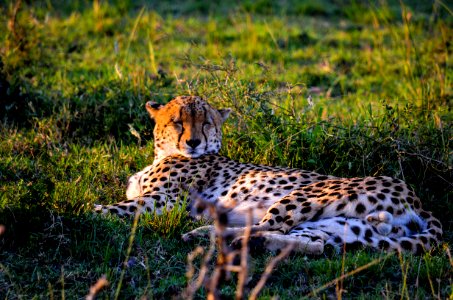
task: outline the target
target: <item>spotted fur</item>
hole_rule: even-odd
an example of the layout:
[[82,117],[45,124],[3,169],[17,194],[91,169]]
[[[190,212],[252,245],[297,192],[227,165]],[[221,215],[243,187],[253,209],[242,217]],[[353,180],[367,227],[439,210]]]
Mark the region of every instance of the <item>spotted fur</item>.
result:
[[[305,170],[240,163],[218,155],[221,143],[221,127],[231,110],[216,110],[199,97],[178,97],[164,106],[149,102],[146,107],[150,115],[155,121],[155,162],[130,178],[126,194],[128,200],[116,204],[96,207],[97,212],[125,215],[134,214],[137,210],[161,213],[163,209],[172,209],[188,191],[194,191],[204,200],[225,208],[230,232],[239,236],[234,243],[240,241],[248,211],[253,208],[252,242],[259,248],[276,251],[290,242],[296,245],[296,251],[316,254],[323,253],[325,244],[340,249],[345,245],[349,247],[362,246],[385,250],[404,250],[417,253],[429,250],[442,239],[441,223],[428,212],[423,210],[420,201],[411,189],[401,180],[383,176],[360,178],[339,178]],[[186,240],[202,234],[210,226],[198,229],[183,236]]]
[[221,128],[223,123],[230,114],[231,109],[215,109],[199,97],[192,97],[182,96],[176,98],[164,106],[153,102],[148,102],[145,107],[151,118],[155,121],[154,136],[159,138],[155,138],[155,163],[168,156],[177,154],[191,158],[196,158],[204,154],[211,154],[218,153],[221,146],[222,134]]

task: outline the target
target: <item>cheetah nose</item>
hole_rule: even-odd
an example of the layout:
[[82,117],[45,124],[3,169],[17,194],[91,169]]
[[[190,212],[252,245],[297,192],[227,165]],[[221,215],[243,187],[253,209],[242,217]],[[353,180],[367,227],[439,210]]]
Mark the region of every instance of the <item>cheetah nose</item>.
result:
[[201,140],[199,139],[190,139],[192,140],[187,140],[186,142],[188,146],[189,146],[193,149],[194,149],[199,145],[201,144]]

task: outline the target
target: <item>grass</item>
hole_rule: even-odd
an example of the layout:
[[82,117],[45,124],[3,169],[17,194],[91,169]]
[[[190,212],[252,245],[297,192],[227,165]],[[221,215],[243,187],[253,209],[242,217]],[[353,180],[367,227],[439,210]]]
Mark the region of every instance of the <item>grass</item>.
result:
[[[149,215],[139,221],[131,244],[132,220],[94,217],[91,212],[93,203],[111,203],[123,200],[127,177],[152,162],[152,125],[144,109],[144,103],[149,100],[164,102],[179,94],[200,94],[219,107],[231,107],[235,112],[225,126],[222,154],[239,161],[297,167],[340,176],[388,175],[406,180],[422,199],[425,208],[433,212],[443,223],[445,243],[432,253],[417,257],[409,255],[387,257],[383,254],[364,251],[346,254],[344,258],[326,254],[317,258],[295,255],[279,263],[259,297],[266,300],[278,295],[282,299],[307,296],[335,279],[371,262],[378,262],[364,270],[319,290],[314,297],[377,298],[446,298],[452,295],[452,265],[447,253],[453,241],[452,166],[452,56],[453,24],[452,7],[445,2],[393,1],[368,2],[356,1],[262,1],[212,3],[208,1],[160,1],[149,4],[139,1],[85,2],[34,1],[30,3],[5,3],[0,8],[0,223],[7,227],[0,244],[0,296],[6,299],[27,298],[80,298],[88,294],[89,287],[105,274],[110,283],[99,295],[104,298],[129,297],[167,298],[180,295],[186,286],[186,258],[197,243],[181,243],[180,234],[197,227],[198,223],[189,220],[183,209],[161,216]],[[261,254],[251,260],[249,289],[257,283],[272,254]],[[234,297],[235,280],[224,284],[220,291],[228,297]],[[195,297],[203,298],[207,293],[202,289]],[[208,247],[209,241],[198,241],[203,246]]]

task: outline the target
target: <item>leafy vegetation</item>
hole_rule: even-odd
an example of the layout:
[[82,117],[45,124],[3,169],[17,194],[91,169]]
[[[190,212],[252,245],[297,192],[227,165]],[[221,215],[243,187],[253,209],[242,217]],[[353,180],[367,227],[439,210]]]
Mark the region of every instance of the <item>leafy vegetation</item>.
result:
[[[452,261],[448,250],[453,240],[452,169],[452,84],[453,18],[451,5],[443,1],[311,1],[241,1],[233,5],[227,1],[110,1],[38,1],[3,4],[0,8],[0,221],[5,227],[0,246],[0,295],[4,298],[80,298],[87,294],[90,286],[105,273],[110,284],[100,295],[106,298],[167,298],[180,295],[186,286],[186,256],[197,244],[181,243],[180,234],[200,225],[188,218],[183,208],[161,216],[147,215],[134,227],[131,220],[92,216],[93,203],[111,203],[123,200],[127,177],[151,163],[153,156],[152,125],[144,109],[144,103],[150,99],[164,103],[176,95],[189,94],[203,95],[215,106],[233,108],[234,114],[225,126],[222,155],[246,162],[297,167],[340,176],[387,175],[403,179],[414,188],[428,210],[432,211],[443,223],[445,243],[433,252],[420,257],[408,255],[387,257],[383,254],[361,251],[340,256],[326,254],[321,257],[291,256],[276,268],[261,294],[261,298],[328,297],[342,295],[348,298],[446,298],[452,295]],[[249,286],[255,285],[272,254],[262,254],[252,259]],[[324,284],[377,259],[377,264],[323,289]],[[227,298],[234,295],[235,281],[225,283],[221,291]],[[202,289],[196,297],[206,296]]]

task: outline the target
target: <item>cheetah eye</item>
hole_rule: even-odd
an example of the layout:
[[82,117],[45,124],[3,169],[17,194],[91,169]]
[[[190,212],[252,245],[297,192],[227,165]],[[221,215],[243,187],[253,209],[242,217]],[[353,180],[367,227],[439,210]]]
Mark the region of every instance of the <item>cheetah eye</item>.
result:
[[203,127],[207,127],[208,128],[212,127],[212,123],[211,123],[207,121],[206,121],[204,122],[203,123]]
[[172,120],[173,123],[175,127],[180,128],[182,128],[183,124],[184,123],[180,120]]

